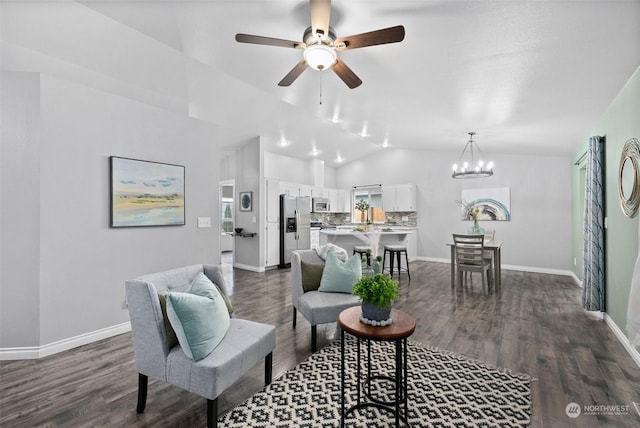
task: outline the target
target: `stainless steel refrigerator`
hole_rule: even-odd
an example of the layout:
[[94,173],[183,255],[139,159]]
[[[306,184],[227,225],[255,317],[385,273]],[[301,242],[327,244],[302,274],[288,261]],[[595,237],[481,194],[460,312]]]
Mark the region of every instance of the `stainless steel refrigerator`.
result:
[[310,222],[311,198],[306,196],[300,197],[285,195],[280,195],[280,261],[279,268],[290,267],[291,261],[291,251],[311,248],[310,235]]

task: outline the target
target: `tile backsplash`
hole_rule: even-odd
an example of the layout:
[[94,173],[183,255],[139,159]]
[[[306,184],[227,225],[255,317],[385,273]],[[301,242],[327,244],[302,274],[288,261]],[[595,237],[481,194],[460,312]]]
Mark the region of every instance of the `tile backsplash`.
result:
[[[386,212],[386,224],[394,224],[399,226],[412,227],[417,227],[417,213],[413,211],[409,212]],[[340,225],[351,224],[351,217],[350,213],[311,213],[312,219],[316,219],[327,225]]]

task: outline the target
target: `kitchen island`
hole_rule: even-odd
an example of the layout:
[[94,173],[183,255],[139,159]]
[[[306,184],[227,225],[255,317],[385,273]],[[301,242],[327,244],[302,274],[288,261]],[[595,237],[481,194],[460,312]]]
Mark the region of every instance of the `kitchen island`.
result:
[[375,232],[361,232],[351,228],[347,229],[342,228],[338,229],[324,229],[320,230],[320,245],[331,243],[345,249],[350,256],[353,252],[353,247],[360,245],[371,245],[372,238],[375,241],[375,234],[379,233],[378,255],[383,256],[383,245],[407,245],[410,261],[415,257],[415,240],[410,239],[415,233],[415,229],[407,228]]

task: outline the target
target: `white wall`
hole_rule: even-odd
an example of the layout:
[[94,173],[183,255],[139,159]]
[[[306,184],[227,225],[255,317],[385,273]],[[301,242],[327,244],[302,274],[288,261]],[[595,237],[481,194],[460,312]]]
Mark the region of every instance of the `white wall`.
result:
[[[128,312],[124,306],[124,280],[130,277],[194,263],[219,263],[218,154],[217,127],[185,116],[46,75],[25,85],[25,73],[3,73],[2,111],[12,111],[23,103],[22,96],[32,98],[39,85],[39,118],[26,108],[17,108],[26,114],[18,121],[3,121],[3,136],[38,135],[37,139],[3,140],[2,165],[21,164],[25,151],[34,151],[37,165],[27,164],[29,175],[17,168],[2,172],[2,282],[0,289],[3,313],[0,347],[40,346],[129,322]],[[109,227],[109,159],[111,155],[185,165],[186,175],[186,226],[113,229]],[[21,322],[20,317],[4,322],[7,307],[10,314],[36,314],[37,326]],[[197,217],[211,216],[213,228],[197,229]],[[29,261],[26,266],[11,264],[12,260],[23,258]],[[24,299],[24,288],[38,292],[29,292],[31,299]],[[21,151],[5,151],[5,143],[11,148],[17,148]],[[21,205],[19,197],[26,198],[26,206]],[[24,209],[23,216],[14,215]]]
[[270,178],[292,183],[307,184],[308,176],[308,163],[303,160],[270,152],[264,151],[264,164],[265,178]]
[[[264,154],[264,164],[265,178],[300,184],[315,185],[312,171],[316,166],[314,163],[314,159],[310,160],[304,160],[265,151]],[[335,169],[324,165],[324,183],[319,185],[319,187],[332,188],[336,188]]]
[[496,166],[494,176],[482,179],[455,180],[451,178],[451,166],[460,153],[448,153],[390,149],[375,155],[348,164],[336,169],[336,180],[339,187],[373,183],[390,184],[415,183],[417,187],[418,234],[418,256],[424,258],[448,260],[450,256],[445,243],[451,241],[451,234],[465,232],[471,223],[460,221],[460,209],[456,202],[461,199],[461,189],[507,187],[511,188],[511,204],[512,220],[508,222],[480,222],[483,228],[496,230],[496,238],[504,241],[502,254],[503,265],[521,266],[542,269],[567,271],[571,269],[571,162],[569,157],[490,155]]
[[0,221],[1,252],[0,259],[0,348],[8,346],[23,347],[39,343],[39,294],[40,260],[39,244],[40,228],[40,170],[40,137],[39,133],[40,111],[40,79],[37,73],[1,73],[1,107],[0,172],[1,176],[0,199],[1,214]]
[[[244,232],[259,233],[254,237],[235,237],[234,265],[241,268],[257,271],[262,270],[264,266],[264,237],[263,215],[261,215],[261,205],[262,171],[261,164],[262,160],[260,144],[260,138],[256,137],[254,140],[237,150],[235,156],[236,161],[235,194],[235,226],[243,228]],[[240,211],[239,196],[240,192],[252,192],[252,211]]]

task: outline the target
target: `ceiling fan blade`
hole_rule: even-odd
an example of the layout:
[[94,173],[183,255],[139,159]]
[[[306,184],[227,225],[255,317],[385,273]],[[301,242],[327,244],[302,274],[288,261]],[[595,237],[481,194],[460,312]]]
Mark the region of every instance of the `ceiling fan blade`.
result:
[[307,62],[303,59],[278,83],[278,86],[290,86],[308,67]]
[[362,84],[362,82],[359,78],[343,61],[338,58],[335,63],[331,68],[350,89],[354,89]]
[[299,42],[282,39],[260,36],[239,33],[235,35],[236,42],[255,44],[274,46],[292,48],[305,47],[305,44],[303,42]]
[[310,10],[311,24],[313,35],[320,31],[326,36],[328,33],[330,20],[331,6],[331,0],[310,0]]
[[[399,42],[403,40],[405,36],[405,31],[404,27],[400,25],[400,26],[391,27],[374,31],[359,34],[347,37],[338,38],[335,42],[338,46],[337,50],[346,50],[359,48],[376,45]],[[340,46],[344,43],[344,47]]]

